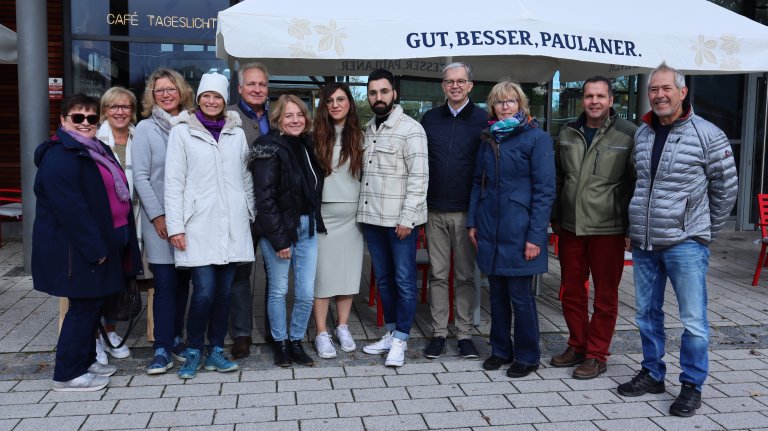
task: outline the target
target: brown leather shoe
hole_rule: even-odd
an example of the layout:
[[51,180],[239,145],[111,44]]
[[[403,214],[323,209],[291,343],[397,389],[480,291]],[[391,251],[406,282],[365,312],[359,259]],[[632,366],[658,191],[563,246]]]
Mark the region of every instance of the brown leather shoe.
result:
[[562,354],[552,357],[550,364],[555,367],[569,367],[577,365],[582,363],[585,359],[585,353],[577,353],[572,347],[568,346],[566,350]]
[[234,342],[231,348],[231,354],[234,359],[239,359],[247,357],[250,355],[250,347],[252,343],[252,338],[249,336],[238,336],[240,337],[235,337]]
[[588,358],[580,365],[573,371],[573,378],[581,380],[585,380],[592,379],[606,372],[607,368],[607,363],[593,358]]

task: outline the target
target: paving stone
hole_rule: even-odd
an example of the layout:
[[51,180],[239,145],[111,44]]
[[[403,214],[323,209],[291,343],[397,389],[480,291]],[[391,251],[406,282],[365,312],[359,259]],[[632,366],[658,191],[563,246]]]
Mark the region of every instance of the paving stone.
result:
[[[141,386],[137,387],[108,388],[102,399],[115,399],[119,400],[126,399],[155,398],[159,398],[163,394],[163,396],[173,397],[175,395],[169,395],[168,390],[176,386],[172,386],[166,388],[162,386]],[[165,388],[165,393],[162,393]],[[187,395],[185,392],[183,395]]]
[[51,411],[54,406],[54,403],[43,403],[39,404],[15,405],[11,407],[7,407],[0,409],[0,419],[18,419],[38,417],[44,417]]
[[394,403],[398,413],[402,415],[406,414],[423,413],[445,412],[456,411],[456,409],[448,398],[422,398],[424,399],[404,400],[395,400]]
[[570,421],[566,422],[548,423],[535,424],[537,431],[550,431],[548,430],[557,431],[580,431],[599,430],[592,422],[584,421]]
[[114,414],[96,415],[90,414],[85,422],[82,426],[82,430],[128,429],[146,426],[150,418],[151,413],[135,413],[133,414]]
[[[645,418],[663,415],[659,411],[649,404],[642,402],[628,402],[624,403],[620,402],[619,403],[603,404],[595,404],[594,407],[602,413],[606,417],[611,419]],[[566,397],[566,394],[561,394],[565,397]]]
[[218,395],[221,393],[222,385],[217,383],[205,383],[203,384],[190,384],[167,386],[163,394],[163,397],[188,397],[211,396]]
[[503,425],[497,426],[475,427],[472,428],[473,431],[536,431],[535,425],[529,424],[522,424],[520,425]]
[[480,396],[453,397],[449,398],[456,408],[457,411],[480,410],[506,408],[511,408],[512,406],[510,402],[502,395],[482,395]]
[[33,380],[22,380],[17,382],[13,381],[9,383],[17,383],[13,387],[13,392],[34,391],[47,391],[51,390],[52,383],[50,379],[35,379]]
[[[731,370],[738,371],[750,370],[765,369],[766,367],[766,363],[760,359],[756,358],[747,358],[749,359],[731,360],[724,361],[717,363],[721,364]],[[713,370],[710,362],[709,373],[721,370]]]
[[[238,396],[238,408],[260,407],[265,406],[290,405],[295,405],[297,393],[293,392],[279,392],[277,393],[251,394],[242,394]],[[316,397],[316,393],[310,394]]]
[[649,419],[645,418],[633,418],[631,419],[623,419],[601,420],[592,421],[597,427],[601,430],[641,431],[665,431]]
[[236,424],[236,431],[299,431],[299,421],[293,420],[295,421],[282,421],[274,422],[256,423]]
[[339,417],[366,417],[371,416],[394,415],[398,414],[392,401],[371,401],[369,402],[337,403],[336,407]]
[[217,409],[214,420],[214,424],[236,424],[254,422],[267,422],[274,421],[276,418],[275,407],[252,407],[250,408],[245,408]]
[[277,420],[308,419],[338,417],[334,404],[305,404],[292,406],[284,405],[277,406]]
[[619,403],[623,402],[620,398],[611,391],[602,389],[603,390],[584,390],[569,392],[562,392],[560,395],[568,401],[572,405],[588,404],[591,405],[609,403]]
[[118,401],[116,400],[106,400],[102,401],[91,401],[69,402],[58,402],[48,416],[79,416],[85,413],[89,415],[103,415],[110,414],[113,410]]
[[359,430],[362,431],[366,429],[361,418],[324,418],[326,419],[306,420],[308,419],[301,420],[301,431],[323,431],[334,430],[355,431]]
[[697,409],[697,415],[692,417],[684,418],[669,416],[654,417],[649,419],[665,430],[676,431],[702,431],[700,430],[715,431],[723,430],[726,429],[705,415],[699,414]]
[[729,383],[747,383],[762,380],[761,376],[757,374],[752,371],[728,371],[726,372],[721,372],[711,373],[710,376],[719,380],[720,382],[728,384]]
[[396,369],[397,374],[414,374],[437,373],[445,373],[446,371],[445,367],[441,363],[437,362],[428,362],[426,363],[408,363]]
[[0,420],[0,431],[10,431],[21,421],[18,419],[4,419]]
[[374,366],[347,366],[344,368],[347,376],[351,377],[362,376],[383,376],[396,375],[397,373],[395,369],[390,367],[381,367],[379,364]]
[[557,406],[568,405],[567,401],[558,393],[555,392],[551,393],[537,393],[515,394],[509,394],[505,397],[512,403],[515,408],[532,407]]
[[293,391],[295,392],[302,391],[319,391],[332,389],[331,380],[328,378],[323,378],[319,379],[284,380],[278,381],[277,392]]
[[291,369],[276,368],[276,369],[253,371],[242,371],[240,378],[241,381],[259,381],[270,380],[274,381],[285,380],[289,380],[293,378],[293,370]]
[[[768,387],[765,386],[757,382],[751,382],[749,383],[714,384],[710,385],[722,393],[723,393],[729,396],[733,396],[737,397],[744,396],[755,396],[768,395]],[[702,391],[702,397],[705,398],[707,397],[706,391]]]
[[159,412],[153,413],[148,426],[161,427],[184,427],[209,425],[213,424],[214,410],[196,410],[195,411],[165,412]]
[[450,385],[420,386],[410,387],[406,388],[411,398],[433,398],[457,396],[464,396],[465,394],[461,389],[458,384],[452,384]]
[[68,417],[34,418],[30,418],[22,419],[14,429],[14,431],[29,431],[52,430],[60,431],[79,430],[82,425],[86,420],[86,416],[70,416]]
[[479,411],[469,411],[461,412],[456,412],[428,413],[423,414],[424,419],[429,427],[433,429],[441,429],[461,427],[483,426],[489,424],[480,413]]
[[727,430],[768,427],[768,416],[766,416],[757,412],[741,412],[737,413],[721,413],[707,414],[708,417],[722,426]]
[[114,410],[115,413],[138,413],[145,412],[168,411],[174,411],[179,400],[178,398],[154,398],[150,399],[135,399],[119,400],[115,409]]
[[579,406],[568,406],[546,407],[541,407],[540,410],[550,421],[554,422],[573,421],[606,419],[597,409],[590,405],[581,405]]
[[354,389],[358,388],[362,389],[369,388],[378,388],[387,386],[381,376],[365,376],[361,377],[350,377],[332,378],[331,383],[334,389]]
[[591,391],[605,389],[615,389],[617,386],[612,379],[606,378],[596,378],[588,380],[579,380],[570,378],[562,380],[562,382],[569,386],[573,391]]
[[41,401],[47,393],[46,391],[32,391],[28,392],[4,392],[0,393],[0,406],[7,406],[19,404],[33,404]]
[[439,384],[437,380],[433,374],[414,374],[412,375],[400,375],[384,376],[384,381],[388,387],[407,386],[412,386],[435,385]]
[[275,381],[248,381],[250,382],[222,383],[221,394],[242,394],[265,393],[272,393],[276,392],[277,384]]
[[173,427],[169,428],[169,431],[230,431],[234,430],[234,424],[228,424],[226,425],[215,425],[195,426]]
[[299,379],[312,378],[312,379],[336,377],[344,377],[346,376],[344,368],[340,367],[307,367],[303,368],[298,368],[294,369],[294,378]]
[[510,383],[521,393],[549,392],[548,393],[569,391],[572,389],[560,380],[528,381],[521,381],[515,380]]
[[[92,401],[104,399],[106,394],[104,394],[109,392],[110,388],[108,386],[107,389],[103,389],[98,391],[88,392],[63,392],[49,391],[39,403],[71,402],[76,401]],[[120,390],[125,388],[113,388],[116,390]]]
[[388,416],[363,418],[362,417],[366,431],[397,431],[420,430],[426,429],[427,425],[421,415],[400,415],[396,416]]
[[470,371],[468,372],[457,372],[437,374],[436,377],[441,384],[462,383],[482,383],[489,382],[490,380],[485,372],[481,371]]
[[459,385],[466,395],[481,395],[504,394],[509,394],[518,393],[517,389],[508,382],[489,382],[485,383],[463,383]]
[[460,360],[458,361],[443,362],[443,365],[448,372],[479,371],[483,370],[481,360]]
[[513,409],[485,410],[481,411],[482,415],[488,423],[490,425],[509,425],[531,423],[542,423],[547,422],[547,418],[536,408],[517,408]]
[[353,389],[352,391],[355,401],[379,401],[405,399],[409,399],[410,397],[405,387],[397,387],[395,388],[385,388],[363,389]]
[[[0,393],[5,392],[9,392],[15,386],[20,382],[13,380],[9,380],[7,381],[0,381]],[[48,388],[50,388],[50,381],[48,381]]]
[[185,380],[179,378],[176,372],[168,372],[164,374],[154,375],[143,374],[134,376],[129,383],[129,386],[156,386],[177,385],[181,385],[185,383]]
[[237,395],[223,395],[219,396],[186,397],[181,397],[176,409],[178,411],[187,410],[210,409],[232,409],[236,407],[237,403]]
[[330,403],[342,403],[354,401],[351,390],[349,389],[337,389],[333,390],[324,390],[320,396],[316,391],[296,392],[297,402],[298,405],[305,404]]
[[730,398],[703,399],[704,403],[711,407],[716,411],[720,413],[747,412],[752,411],[765,411],[766,409],[765,405],[752,397],[728,397]]

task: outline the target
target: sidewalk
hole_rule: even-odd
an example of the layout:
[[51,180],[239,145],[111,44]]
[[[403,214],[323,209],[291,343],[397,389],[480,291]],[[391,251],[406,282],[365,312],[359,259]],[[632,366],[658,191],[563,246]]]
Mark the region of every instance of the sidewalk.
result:
[[[559,263],[550,253],[550,267],[538,299],[542,340],[542,367],[525,379],[508,379],[502,370],[492,372],[482,371],[481,362],[460,359],[453,339],[449,339],[449,351],[438,361],[425,360],[421,353],[429,335],[428,305],[420,303],[405,366],[398,369],[384,368],[382,358],[365,355],[359,350],[365,339],[376,340],[381,332],[375,325],[375,309],[367,307],[369,268],[365,264],[360,295],[355,299],[354,319],[350,326],[358,342],[358,351],[320,362],[313,368],[278,369],[271,364],[271,348],[262,344],[253,347],[251,357],[240,362],[241,370],[230,375],[204,371],[191,381],[183,382],[172,372],[162,376],[146,376],[144,369],[152,354],[141,323],[127,344],[132,345],[132,358],[111,361],[120,369],[106,390],[90,393],[56,393],[49,390],[58,315],[58,299],[33,291],[31,278],[21,274],[21,243],[5,243],[0,250],[0,430],[136,429],[289,430],[334,429],[338,430],[471,429],[538,430],[559,429],[652,430],[768,429],[768,271],[757,288],[750,285],[759,247],[753,243],[757,232],[728,232],[713,245],[709,270],[710,376],[704,389],[704,404],[691,419],[670,417],[667,409],[679,390],[677,353],[679,349],[680,320],[667,318],[668,356],[667,393],[630,399],[616,395],[615,386],[629,379],[639,369],[640,345],[634,318],[634,291],[631,267],[626,267],[620,290],[620,314],[607,374],[594,380],[580,381],[570,378],[570,370],[549,367],[549,357],[565,348],[567,332],[558,301]],[[488,354],[488,289],[483,292],[482,317],[474,339],[484,357]],[[257,342],[263,342],[263,293],[255,293]],[[674,296],[668,288],[666,310],[676,313]]]

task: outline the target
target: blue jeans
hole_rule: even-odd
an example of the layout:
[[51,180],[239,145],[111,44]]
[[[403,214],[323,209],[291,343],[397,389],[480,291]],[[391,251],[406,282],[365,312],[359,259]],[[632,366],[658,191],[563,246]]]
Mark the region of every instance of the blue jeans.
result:
[[190,271],[186,270],[176,269],[174,264],[149,264],[154,277],[154,287],[155,291],[153,299],[154,315],[154,328],[153,333],[155,340],[154,345],[155,349],[162,347],[169,351],[173,345],[174,337],[183,335],[184,327],[184,317],[189,295],[189,284],[191,277]]
[[408,340],[416,309],[417,278],[416,263],[416,244],[418,235],[415,228],[403,241],[397,238],[394,227],[387,227],[363,224],[363,232],[370,255],[375,275],[377,288],[381,298],[385,324],[387,330],[393,333],[394,337],[403,340]]
[[[535,298],[532,291],[533,276],[501,276],[489,275],[491,318],[490,341],[492,348],[492,355],[528,366],[538,365],[540,360],[539,335],[539,325]],[[514,310],[514,343],[510,336],[512,328],[512,314]]]
[[236,262],[223,265],[209,265],[190,268],[193,286],[187,324],[187,343],[190,348],[201,349],[205,346],[206,329],[208,334],[208,342],[210,347],[223,347],[227,329],[230,304],[231,288],[236,266]]
[[[279,257],[269,241],[265,238],[260,239],[262,254],[267,269],[268,283],[268,289],[267,310],[273,339],[277,342],[288,339],[293,340],[301,340],[305,337],[308,323],[311,314],[314,298],[314,285],[317,262],[317,232],[309,238],[309,217],[303,214],[300,218],[300,225],[298,229],[298,242],[290,247],[291,251],[291,259],[283,259]],[[294,273],[294,301],[291,317],[290,334],[287,328],[287,312],[285,299],[288,291],[289,275],[292,266]]]
[[708,268],[709,248],[690,239],[662,251],[645,251],[637,248],[633,249],[634,280],[635,284],[637,307],[636,319],[640,332],[643,351],[642,366],[650,371],[651,377],[660,381],[665,378],[666,366],[663,360],[665,353],[664,313],[662,309],[667,276],[669,277],[678,301],[680,317],[684,327],[681,343],[680,364],[682,371],[679,378],[680,382],[694,383],[699,391],[707,376],[708,370],[708,332],[706,274]]

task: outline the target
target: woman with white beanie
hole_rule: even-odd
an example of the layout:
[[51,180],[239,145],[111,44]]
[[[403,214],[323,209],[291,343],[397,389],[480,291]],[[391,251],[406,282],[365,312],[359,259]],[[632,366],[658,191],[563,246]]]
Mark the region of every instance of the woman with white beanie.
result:
[[[199,367],[220,372],[236,371],[239,366],[225,356],[223,345],[227,330],[231,288],[236,263],[254,261],[254,253],[249,224],[254,219],[252,178],[244,163],[248,147],[238,114],[224,110],[229,97],[227,77],[217,73],[203,74],[197,93],[197,108],[183,112],[173,118],[166,158],[165,181],[165,206],[168,237],[173,246],[176,266],[189,268],[192,275],[192,294],[188,313],[186,362],[179,370],[179,377],[183,379],[194,378]],[[201,356],[206,345],[206,330],[208,339],[205,362]]]

